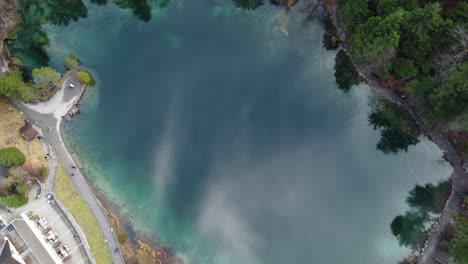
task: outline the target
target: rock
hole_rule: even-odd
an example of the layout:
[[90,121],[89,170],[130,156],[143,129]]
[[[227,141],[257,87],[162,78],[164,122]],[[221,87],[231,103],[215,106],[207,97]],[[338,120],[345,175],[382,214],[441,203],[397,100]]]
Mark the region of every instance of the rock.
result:
[[17,9],[16,2],[15,0],[1,0],[0,3],[0,39],[4,39],[11,31],[20,21],[21,19],[19,13]]

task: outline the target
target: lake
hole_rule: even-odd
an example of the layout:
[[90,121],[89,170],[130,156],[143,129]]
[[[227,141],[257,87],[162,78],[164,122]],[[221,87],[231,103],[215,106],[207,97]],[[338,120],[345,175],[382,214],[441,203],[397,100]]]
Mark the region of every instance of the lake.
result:
[[243,11],[227,0],[209,1],[170,1],[166,9],[152,9],[152,19],[146,22],[133,18],[129,10],[120,9],[112,4],[99,6],[87,3],[88,17],[63,27],[46,26],[50,42],[51,65],[62,69],[63,58],[72,51],[97,78],[97,86],[88,90],[81,104],[82,114],[64,127],[67,143],[80,158],[87,178],[121,209],[135,231],[171,247],[188,263],[241,263],[264,264],[303,263],[394,264],[410,251],[398,245],[389,228],[391,220],[406,209],[405,199],[408,191],[417,183],[437,182],[450,176],[450,166],[442,160],[442,152],[426,138],[399,155],[386,155],[375,148],[381,134],[368,124],[368,116],[376,102],[369,87],[360,84],[347,93],[338,90],[334,77],[334,60],[336,52],[322,49],[322,26],[319,21],[307,21],[297,5],[287,15],[279,7],[266,4],[253,11]]

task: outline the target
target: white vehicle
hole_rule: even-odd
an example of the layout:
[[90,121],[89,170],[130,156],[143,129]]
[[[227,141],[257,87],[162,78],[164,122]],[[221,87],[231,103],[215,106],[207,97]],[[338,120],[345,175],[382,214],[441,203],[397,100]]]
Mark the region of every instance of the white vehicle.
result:
[[70,88],[74,88],[75,87],[71,82],[69,85]]

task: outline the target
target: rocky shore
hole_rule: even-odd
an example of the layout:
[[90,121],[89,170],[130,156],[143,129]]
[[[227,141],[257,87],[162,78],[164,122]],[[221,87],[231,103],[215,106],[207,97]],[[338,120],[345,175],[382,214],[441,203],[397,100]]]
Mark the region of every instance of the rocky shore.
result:
[[183,262],[169,247],[155,243],[150,239],[133,231],[126,218],[120,212],[119,208],[103,194],[100,190],[94,189],[94,191],[104,208],[108,216],[117,235],[122,234],[128,235],[128,241],[120,246],[123,255],[127,264],[143,264],[147,263],[166,264],[182,264]]

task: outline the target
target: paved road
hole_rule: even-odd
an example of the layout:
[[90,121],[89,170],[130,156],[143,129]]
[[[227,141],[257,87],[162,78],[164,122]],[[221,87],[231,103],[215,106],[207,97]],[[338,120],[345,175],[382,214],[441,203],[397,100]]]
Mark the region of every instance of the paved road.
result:
[[[42,129],[45,142],[49,144],[55,149],[58,158],[64,166],[67,173],[84,199],[97,221],[107,241],[108,247],[114,264],[121,264],[125,263],[120,250],[115,254],[113,250],[119,247],[118,241],[114,232],[110,231],[112,227],[107,216],[81,173],[78,169],[73,169],[72,166],[77,166],[63,143],[60,130],[60,126],[62,119],[57,120],[52,113],[41,113],[31,109],[22,104],[15,105],[24,113],[29,120]],[[63,84],[64,94],[63,101],[70,100],[80,95],[83,89],[76,78],[76,74],[72,74],[67,77]],[[76,87],[73,89],[68,88],[69,83],[73,83]]]
[[[3,59],[1,53],[2,55],[1,49],[0,47],[0,77],[6,76],[7,74],[7,73]],[[3,71],[4,70],[6,71]]]

